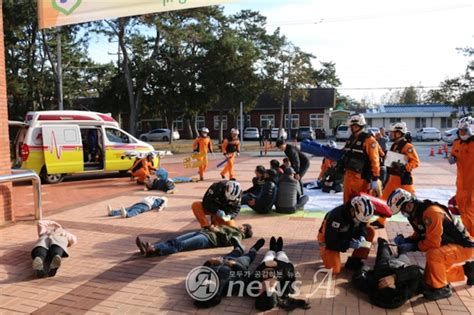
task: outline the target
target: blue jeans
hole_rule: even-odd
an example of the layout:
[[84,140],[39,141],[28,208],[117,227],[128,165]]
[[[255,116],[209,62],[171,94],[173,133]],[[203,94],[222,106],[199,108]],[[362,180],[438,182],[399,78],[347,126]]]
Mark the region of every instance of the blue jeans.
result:
[[[131,206],[132,207],[125,208],[127,212],[127,218],[133,217],[137,215],[154,209],[157,208],[162,205],[164,201],[161,199],[156,199],[153,204],[151,208],[150,208],[148,204],[142,203],[137,203]],[[113,210],[110,216],[121,216],[121,214],[120,210]]]
[[209,241],[208,237],[200,232],[191,232],[186,234],[179,236],[174,239],[163,242],[158,242],[153,245],[156,250],[158,250],[158,255],[163,256],[172,254],[177,252],[186,251],[209,248],[213,247],[212,243]]

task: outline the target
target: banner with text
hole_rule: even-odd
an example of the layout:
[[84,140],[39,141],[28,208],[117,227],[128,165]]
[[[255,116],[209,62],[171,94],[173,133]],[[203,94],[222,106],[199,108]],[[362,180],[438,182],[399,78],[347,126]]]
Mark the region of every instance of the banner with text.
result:
[[39,24],[40,28],[45,28],[64,25],[80,23],[104,19],[138,15],[200,7],[220,4],[234,2],[233,0],[38,0],[38,10]]

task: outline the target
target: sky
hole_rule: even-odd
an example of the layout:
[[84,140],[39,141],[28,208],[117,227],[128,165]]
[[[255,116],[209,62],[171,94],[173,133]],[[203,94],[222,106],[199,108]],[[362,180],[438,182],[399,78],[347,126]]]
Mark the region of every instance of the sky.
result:
[[[318,67],[320,61],[331,61],[335,63],[337,73],[342,82],[340,93],[359,99],[365,98],[372,103],[378,103],[382,95],[391,90],[373,89],[382,87],[429,86],[438,86],[442,80],[463,74],[469,59],[456,51],[457,47],[474,46],[474,0],[399,0],[395,1],[381,0],[265,0],[261,1],[241,0],[224,6],[226,13],[234,13],[246,8],[257,11],[267,17],[267,31],[272,32],[279,26],[282,32],[291,42],[305,51],[315,55],[314,66]],[[116,60],[116,56],[107,54],[117,52],[116,43],[105,43],[101,38],[90,44],[91,57],[97,61]]]

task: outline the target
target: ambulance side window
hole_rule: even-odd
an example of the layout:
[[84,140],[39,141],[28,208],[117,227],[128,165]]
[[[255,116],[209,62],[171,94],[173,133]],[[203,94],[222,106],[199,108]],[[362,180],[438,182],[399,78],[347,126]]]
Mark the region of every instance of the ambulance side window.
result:
[[129,136],[119,130],[110,128],[106,128],[106,136],[108,140],[109,141],[115,143],[130,143],[130,139]]

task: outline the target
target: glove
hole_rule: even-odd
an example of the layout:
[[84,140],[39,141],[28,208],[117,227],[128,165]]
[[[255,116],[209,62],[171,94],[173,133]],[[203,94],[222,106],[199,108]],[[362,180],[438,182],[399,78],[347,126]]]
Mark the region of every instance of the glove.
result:
[[216,213],[217,216],[226,222],[230,221],[232,219],[230,215],[226,215],[226,213],[222,210],[218,210]]
[[398,249],[399,253],[402,252],[406,252],[417,251],[418,249],[418,247],[416,243],[405,243],[403,244],[398,246]]
[[378,189],[378,180],[373,180],[370,185],[370,189],[375,191],[376,190]]
[[356,239],[354,239],[350,241],[350,243],[349,247],[355,249],[356,249],[360,248],[363,242],[362,243],[360,239],[354,240]]
[[407,243],[405,238],[402,234],[398,234],[394,239],[394,243],[399,246],[403,244]]
[[458,161],[457,160],[455,156],[450,156],[448,160],[449,164],[453,165],[454,164]]

